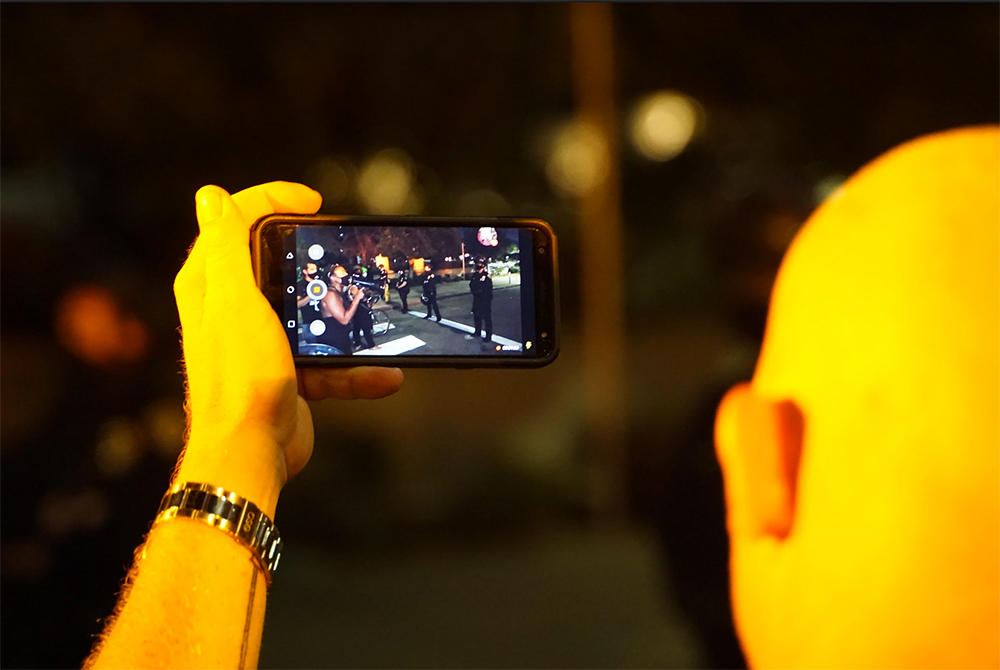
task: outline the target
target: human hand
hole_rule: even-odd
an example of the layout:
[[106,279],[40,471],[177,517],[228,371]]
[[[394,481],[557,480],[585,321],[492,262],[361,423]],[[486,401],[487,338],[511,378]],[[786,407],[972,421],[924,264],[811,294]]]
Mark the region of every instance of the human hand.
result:
[[178,480],[207,482],[237,492],[250,499],[273,518],[278,493],[285,483],[304,467],[312,453],[314,434],[307,400],[386,397],[398,390],[404,380],[400,370],[370,367],[330,370],[296,370],[281,321],[255,284],[251,266],[248,241],[248,229],[258,218],[271,213],[316,213],[322,196],[301,184],[273,182],[241,191],[231,196],[219,186],[203,186],[195,196],[200,233],[173,285],[181,323],[188,392],[189,438],[177,475]]

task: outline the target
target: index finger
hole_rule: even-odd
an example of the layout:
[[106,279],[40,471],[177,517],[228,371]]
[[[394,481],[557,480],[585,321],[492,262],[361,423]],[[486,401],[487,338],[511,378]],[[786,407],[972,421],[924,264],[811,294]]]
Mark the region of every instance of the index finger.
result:
[[248,225],[248,228],[260,218],[269,214],[278,213],[311,214],[317,212],[322,202],[322,196],[314,190],[302,184],[282,181],[274,181],[239,191],[232,196]]
[[[238,192],[231,197],[239,210],[247,229],[261,217],[274,213],[310,214],[317,212],[322,202],[322,197],[319,193],[304,185],[292,182],[276,181],[251,187]],[[188,257],[175,282],[175,292],[182,312],[189,313],[204,299],[205,279],[205,255],[204,244],[199,244],[200,234],[189,252]]]

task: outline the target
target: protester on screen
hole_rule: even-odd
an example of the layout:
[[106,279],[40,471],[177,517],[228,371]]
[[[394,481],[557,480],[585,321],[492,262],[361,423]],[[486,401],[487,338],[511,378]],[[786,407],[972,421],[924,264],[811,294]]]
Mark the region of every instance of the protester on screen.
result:
[[346,296],[358,305],[351,321],[352,327],[352,339],[355,348],[379,349],[373,338],[373,318],[372,309],[364,298],[363,288],[353,283],[347,287]]
[[297,307],[299,311],[299,323],[304,325],[303,340],[307,342],[315,341],[315,337],[309,329],[309,324],[322,319],[322,315],[320,307],[320,302],[308,294],[308,287],[310,283],[319,279],[318,265],[314,262],[309,262],[302,270],[302,279],[297,284]]
[[335,265],[330,268],[328,292],[320,302],[320,311],[325,331],[317,338],[318,342],[334,347],[342,354],[351,355],[353,350],[351,334],[355,317],[361,306],[365,292],[359,287],[348,297],[345,284],[347,270],[340,265]]

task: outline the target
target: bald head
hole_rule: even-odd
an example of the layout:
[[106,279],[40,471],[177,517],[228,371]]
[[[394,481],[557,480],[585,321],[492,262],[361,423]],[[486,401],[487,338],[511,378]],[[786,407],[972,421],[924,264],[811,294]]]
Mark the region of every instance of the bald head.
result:
[[733,389],[720,406],[716,442],[725,475],[731,537],[734,601],[741,638],[753,664],[773,666],[996,666],[1000,661],[1000,502],[1000,437],[998,419],[1000,376],[1000,132],[993,126],[940,133],[902,145],[863,168],[813,214],[787,253],[774,288],[764,345],[752,383]]

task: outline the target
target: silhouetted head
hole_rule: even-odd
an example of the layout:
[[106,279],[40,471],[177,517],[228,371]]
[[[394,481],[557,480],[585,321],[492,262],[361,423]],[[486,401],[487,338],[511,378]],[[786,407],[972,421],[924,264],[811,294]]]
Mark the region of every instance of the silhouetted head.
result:
[[752,382],[733,388],[720,404],[715,440],[725,477],[731,547],[732,590],[738,631],[751,664],[762,667],[996,667],[1000,660],[1000,368],[1000,133],[995,126],[938,133],[904,144],[862,168],[813,214],[786,253],[773,291],[763,348]]

